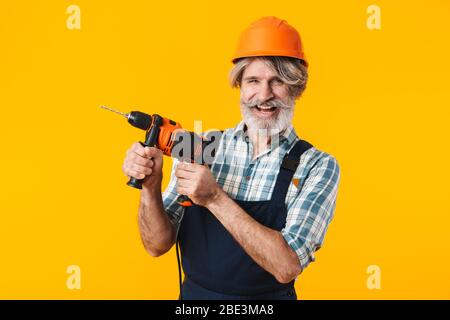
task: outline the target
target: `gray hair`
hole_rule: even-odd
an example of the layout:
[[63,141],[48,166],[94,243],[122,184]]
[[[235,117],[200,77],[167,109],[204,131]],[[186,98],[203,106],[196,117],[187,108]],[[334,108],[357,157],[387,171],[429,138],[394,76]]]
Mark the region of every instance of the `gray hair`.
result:
[[257,57],[249,57],[238,59],[235,63],[229,74],[230,85],[234,88],[239,88],[241,85],[242,77],[245,69],[250,63],[256,59],[260,59],[269,67],[276,72],[283,82],[288,85],[288,89],[292,99],[296,99],[300,97],[305,89],[308,77],[307,69],[303,63],[303,61],[295,58],[274,56],[259,56]]

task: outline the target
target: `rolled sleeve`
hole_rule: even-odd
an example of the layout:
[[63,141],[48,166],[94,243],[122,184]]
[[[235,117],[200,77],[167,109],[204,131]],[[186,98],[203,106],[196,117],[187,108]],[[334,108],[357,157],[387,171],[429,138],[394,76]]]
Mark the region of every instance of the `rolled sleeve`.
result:
[[325,153],[311,169],[300,191],[294,199],[288,205],[288,213],[285,227],[281,232],[286,241],[296,253],[298,257],[303,271],[310,263],[315,261],[314,252],[321,248],[327,228],[333,217],[336,203],[337,192],[340,176],[340,171],[338,163],[334,157]]
[[177,201],[179,195],[176,190],[177,179],[175,175],[175,172],[178,161],[177,159],[173,158],[173,163],[171,173],[171,177],[168,185],[162,194],[163,205],[172,223],[177,224],[179,223],[183,214],[184,209]]

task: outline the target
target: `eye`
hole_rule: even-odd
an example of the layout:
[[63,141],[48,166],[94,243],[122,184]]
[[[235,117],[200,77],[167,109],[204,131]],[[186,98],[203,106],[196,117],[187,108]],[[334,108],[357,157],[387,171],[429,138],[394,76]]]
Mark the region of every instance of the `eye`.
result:
[[276,78],[278,79],[273,79],[272,82],[273,83],[276,85],[280,85],[285,83],[280,79]]
[[250,79],[252,80],[248,80],[248,83],[256,83],[259,81],[255,79]]

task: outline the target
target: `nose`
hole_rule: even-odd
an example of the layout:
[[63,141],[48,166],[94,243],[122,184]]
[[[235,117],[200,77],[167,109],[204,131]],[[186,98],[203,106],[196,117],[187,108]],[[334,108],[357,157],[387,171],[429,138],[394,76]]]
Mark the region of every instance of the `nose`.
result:
[[262,83],[259,89],[258,96],[259,101],[262,103],[274,97],[274,95],[272,91],[272,89],[268,82],[262,82]]

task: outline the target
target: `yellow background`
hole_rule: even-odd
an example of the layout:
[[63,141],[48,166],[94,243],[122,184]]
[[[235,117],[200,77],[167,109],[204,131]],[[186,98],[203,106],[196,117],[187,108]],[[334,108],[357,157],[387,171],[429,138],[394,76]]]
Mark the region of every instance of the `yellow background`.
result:
[[[128,125],[124,119],[99,108],[102,103],[125,111],[135,110],[166,115],[192,130],[194,120],[203,120],[203,129],[233,127],[240,119],[237,90],[230,89],[227,79],[231,57],[240,33],[249,23],[265,15],[274,15],[285,19],[300,30],[310,64],[308,89],[298,103],[294,123],[300,136],[337,158],[341,167],[341,180],[335,216],[316,261],[306,269],[295,286],[301,299],[450,298],[450,254],[449,147],[450,1],[432,0],[425,3],[400,1],[160,1],[61,1],[3,1],[0,6],[0,127],[2,176],[0,210],[0,298],[79,299],[103,298],[146,299],[176,299],[178,294],[175,250],[160,258],[151,258],[141,246],[136,219],[139,192],[128,187],[121,168],[126,149],[135,141],[143,139],[143,132]],[[376,3],[381,9],[381,30],[368,30],[366,7]],[[81,30],[68,30],[66,8],[73,3],[81,8]],[[369,290],[366,285],[368,265],[378,265],[381,269],[381,290]],[[68,290],[66,267],[77,264],[81,269],[81,290]],[[164,187],[168,182],[170,162],[166,157]]]

